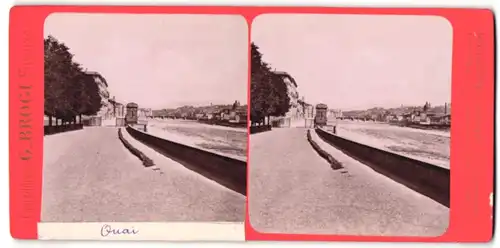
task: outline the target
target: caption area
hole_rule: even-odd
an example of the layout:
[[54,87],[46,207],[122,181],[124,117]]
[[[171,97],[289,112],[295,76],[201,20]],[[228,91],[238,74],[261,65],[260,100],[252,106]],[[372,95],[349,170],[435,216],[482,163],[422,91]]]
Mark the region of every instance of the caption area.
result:
[[38,234],[40,240],[160,240],[165,240],[180,241],[184,240],[205,241],[245,241],[245,236],[244,223],[234,222],[179,222],[163,223],[141,222],[109,222],[105,223],[38,223]]

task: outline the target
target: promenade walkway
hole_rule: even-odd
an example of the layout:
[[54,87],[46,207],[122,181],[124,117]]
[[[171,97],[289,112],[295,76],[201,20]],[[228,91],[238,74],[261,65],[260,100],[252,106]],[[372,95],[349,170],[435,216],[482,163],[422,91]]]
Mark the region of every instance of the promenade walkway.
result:
[[344,169],[332,170],[329,164],[319,156],[306,139],[306,128],[279,128],[250,136],[249,203],[250,224],[259,232],[318,234],[376,235],[438,236],[446,231],[449,219],[449,209],[407,188],[376,172],[332,147],[328,148],[330,153],[343,163]]
[[44,137],[44,159],[41,222],[115,222],[153,221],[159,222],[172,221],[240,221],[244,219],[244,197],[232,192],[221,186],[202,178],[193,172],[182,167],[175,162],[167,159],[155,161],[162,170],[162,174],[144,167],[141,162],[126,149],[118,138],[117,128],[90,127],[83,130],[58,134]]

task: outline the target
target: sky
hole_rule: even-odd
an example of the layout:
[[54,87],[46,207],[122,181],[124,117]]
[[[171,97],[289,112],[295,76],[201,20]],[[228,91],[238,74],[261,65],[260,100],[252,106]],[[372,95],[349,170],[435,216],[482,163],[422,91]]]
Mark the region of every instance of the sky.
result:
[[435,16],[342,15],[298,15],[269,14],[257,17],[252,24],[252,39],[263,54],[263,60],[271,64],[276,70],[288,72],[297,81],[299,94],[305,97],[306,101],[314,104],[325,103],[331,108],[350,110],[378,107],[397,107],[402,105],[424,105],[426,101],[436,106],[451,101],[452,27],[446,19]]
[[124,103],[135,102],[141,107],[157,109],[164,108],[173,108],[186,105],[232,104],[236,99],[242,103],[247,103],[248,73],[248,27],[245,19],[240,16],[220,15],[189,15],[115,14],[97,14],[57,13],[49,16],[45,21],[44,36],[51,35],[67,45],[75,56],[74,60],[89,70],[101,73],[108,82],[111,96],[115,96],[117,101]]

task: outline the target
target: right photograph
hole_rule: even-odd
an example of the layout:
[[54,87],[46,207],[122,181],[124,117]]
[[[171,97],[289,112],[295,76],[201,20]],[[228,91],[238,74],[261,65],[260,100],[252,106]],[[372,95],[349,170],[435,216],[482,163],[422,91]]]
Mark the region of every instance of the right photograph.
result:
[[452,106],[451,84],[453,29],[447,19],[436,16],[387,15],[267,14],[256,17],[251,26],[251,71],[248,206],[250,224],[257,232],[268,233],[383,236],[442,236],[449,226],[450,199],[450,137]]

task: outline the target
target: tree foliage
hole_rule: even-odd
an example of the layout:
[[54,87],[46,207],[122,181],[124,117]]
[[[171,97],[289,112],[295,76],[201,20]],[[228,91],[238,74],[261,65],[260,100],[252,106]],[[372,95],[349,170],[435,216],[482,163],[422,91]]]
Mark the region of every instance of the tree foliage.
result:
[[94,115],[101,109],[103,98],[109,97],[107,90],[107,81],[98,73],[92,72],[88,72],[79,64],[73,60],[74,55],[70,52],[68,47],[50,35],[44,41],[44,114],[50,118],[54,117],[65,122],[72,122],[76,120],[76,116],[87,115]]
[[262,122],[265,117],[272,116],[283,116],[290,110],[290,99],[288,93],[288,88],[283,77],[274,73],[269,65],[262,60],[262,54],[259,50],[258,46],[253,43],[252,42],[251,47],[251,96],[250,117],[252,124]]

